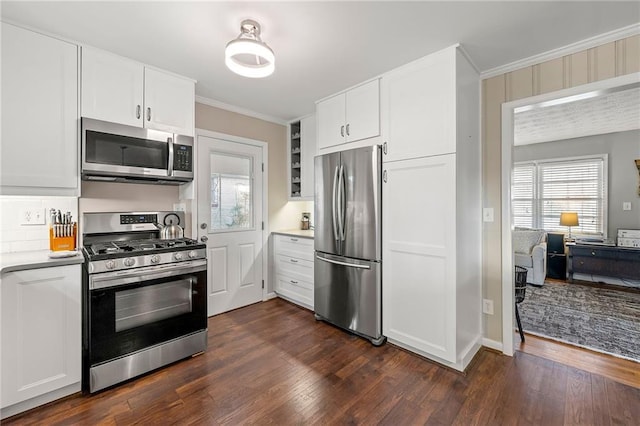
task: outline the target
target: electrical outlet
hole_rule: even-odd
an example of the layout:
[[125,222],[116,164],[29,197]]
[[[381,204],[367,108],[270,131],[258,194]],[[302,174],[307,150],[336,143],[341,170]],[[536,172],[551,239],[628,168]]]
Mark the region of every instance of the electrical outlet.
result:
[[483,221],[486,222],[494,222],[494,209],[492,208],[483,208]]
[[184,203],[174,203],[173,205],[173,209],[174,211],[185,212],[186,210],[186,204]]
[[20,225],[45,225],[45,212],[42,208],[40,209],[28,209],[20,211]]
[[631,204],[631,202],[623,202],[623,211],[630,211],[632,209]]
[[493,315],[494,313],[494,311],[493,300],[487,299],[483,299],[483,312],[484,314]]

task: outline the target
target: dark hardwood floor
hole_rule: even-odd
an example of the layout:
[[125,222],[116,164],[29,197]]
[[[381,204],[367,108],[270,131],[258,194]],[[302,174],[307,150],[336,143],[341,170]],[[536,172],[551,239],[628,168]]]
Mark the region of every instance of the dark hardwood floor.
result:
[[417,424],[470,425],[533,424],[550,425],[573,424],[637,424],[640,417],[640,390],[606,377],[527,353],[517,352],[513,358],[488,350],[481,350],[466,374],[457,373],[388,344],[376,349],[367,342],[321,322],[316,322],[311,312],[279,299],[274,299],[214,317],[209,319],[209,346],[207,352],[92,396],[75,395],[6,420],[2,424],[111,424],[115,425],[146,424],[383,424],[398,425]]

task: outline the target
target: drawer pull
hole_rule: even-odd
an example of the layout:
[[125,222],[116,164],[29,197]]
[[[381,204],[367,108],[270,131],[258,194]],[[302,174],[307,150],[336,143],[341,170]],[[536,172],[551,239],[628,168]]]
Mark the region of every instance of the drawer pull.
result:
[[596,252],[595,251],[591,251],[591,255],[594,256],[596,255]]
[[298,263],[298,260],[294,259],[290,259],[290,262],[294,263]]
[[581,266],[584,265],[584,261],[581,261],[579,262]]
[[292,280],[290,280],[290,283],[294,284],[298,284],[298,281]]
[[295,242],[299,241],[298,240],[298,238],[290,238],[290,241]]

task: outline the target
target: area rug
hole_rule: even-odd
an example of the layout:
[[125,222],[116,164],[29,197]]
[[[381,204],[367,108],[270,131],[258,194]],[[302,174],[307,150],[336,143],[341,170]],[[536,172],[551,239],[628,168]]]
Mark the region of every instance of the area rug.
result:
[[518,306],[524,331],[633,360],[640,361],[640,293],[576,284],[546,284],[541,287],[527,285],[525,300]]

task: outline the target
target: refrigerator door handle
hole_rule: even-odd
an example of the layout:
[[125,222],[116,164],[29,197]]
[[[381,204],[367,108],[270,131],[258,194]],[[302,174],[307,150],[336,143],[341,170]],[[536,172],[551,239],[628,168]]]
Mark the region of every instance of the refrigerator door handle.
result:
[[316,255],[316,259],[329,263],[345,266],[362,269],[370,269],[370,265],[366,265],[356,264],[329,259]]
[[346,210],[346,196],[344,172],[344,167],[341,163],[339,172],[338,195],[339,207],[338,214],[338,218],[340,233],[340,240],[343,241],[345,240],[345,224],[346,220],[345,216]]
[[334,240],[337,241],[339,240],[337,224],[337,194],[338,176],[339,168],[340,167],[336,166],[334,174],[332,194],[332,218],[333,228]]

